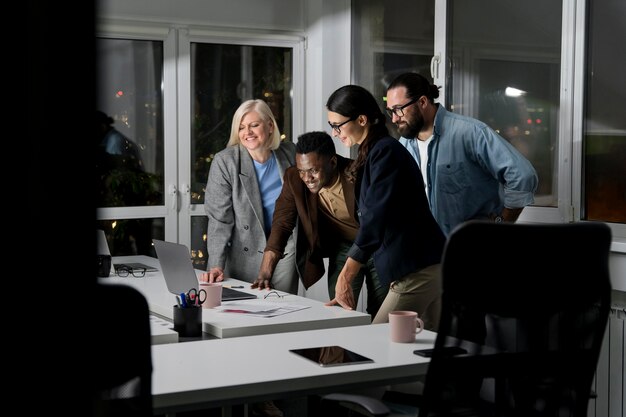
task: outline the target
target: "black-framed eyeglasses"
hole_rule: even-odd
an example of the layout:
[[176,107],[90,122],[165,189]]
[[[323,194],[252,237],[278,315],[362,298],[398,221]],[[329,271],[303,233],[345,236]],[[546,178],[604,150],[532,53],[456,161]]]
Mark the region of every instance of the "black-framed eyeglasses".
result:
[[285,296],[283,295],[274,290],[272,290],[266,294],[263,298],[266,299],[270,297],[276,297],[280,299],[281,299]]
[[332,124],[329,120],[328,123],[332,130],[334,130],[337,134],[341,134],[341,127],[347,123],[352,121],[356,120],[357,117],[355,116],[356,117],[352,117],[345,121],[339,124]]
[[388,108],[385,109],[390,118],[392,118],[394,114],[398,117],[402,117],[405,115],[404,110],[407,107],[415,103],[420,99],[416,98],[401,106],[400,107]]
[[134,268],[124,265],[120,265],[115,268],[115,273],[120,277],[129,277],[127,276],[131,275],[134,277],[144,277],[146,272],[146,268]]
[[298,170],[298,173],[300,177],[305,177],[308,175],[315,176],[319,174],[322,170],[321,168],[311,168],[307,170]]

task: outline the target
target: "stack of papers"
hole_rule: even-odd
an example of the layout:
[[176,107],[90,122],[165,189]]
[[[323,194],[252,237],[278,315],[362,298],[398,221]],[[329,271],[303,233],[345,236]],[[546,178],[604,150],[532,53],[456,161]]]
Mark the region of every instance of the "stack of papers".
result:
[[260,302],[257,300],[243,300],[238,302],[229,302],[216,307],[213,309],[226,313],[238,313],[258,317],[273,317],[300,310],[308,308],[311,306],[306,306],[294,304],[277,303],[267,302]]

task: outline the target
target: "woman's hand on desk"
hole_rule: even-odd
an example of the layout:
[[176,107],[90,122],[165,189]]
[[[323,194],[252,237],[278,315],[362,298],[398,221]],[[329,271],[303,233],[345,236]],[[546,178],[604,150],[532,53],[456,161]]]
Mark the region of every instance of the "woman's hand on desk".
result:
[[352,258],[348,257],[338,277],[335,289],[335,298],[324,304],[327,306],[333,306],[338,304],[345,309],[350,310],[354,310],[356,306],[356,301],[352,289],[351,284],[360,269],[362,264]]
[[214,267],[209,270],[209,272],[202,273],[200,277],[200,281],[212,283],[215,282],[219,282],[224,280],[224,274],[223,269],[218,267]]

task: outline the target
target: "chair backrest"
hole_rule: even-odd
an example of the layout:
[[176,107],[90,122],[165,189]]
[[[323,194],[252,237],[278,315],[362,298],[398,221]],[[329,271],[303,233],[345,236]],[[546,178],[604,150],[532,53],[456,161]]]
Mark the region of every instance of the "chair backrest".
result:
[[[610,307],[611,287],[608,266],[611,232],[607,225],[599,223],[551,224],[497,224],[489,222],[472,221],[461,225],[451,233],[446,245],[442,262],[443,287],[441,320],[427,377],[419,416],[452,415],[460,411],[475,415],[530,416],[586,416],[589,397]],[[446,346],[460,346],[468,353],[449,355]]]
[[98,417],[111,416],[152,416],[152,400],[151,389],[152,369],[150,324],[148,304],[144,296],[136,290],[128,286],[111,284],[98,284],[93,302],[95,344],[93,352],[87,353],[94,358],[92,362],[97,382],[94,388],[93,415]]

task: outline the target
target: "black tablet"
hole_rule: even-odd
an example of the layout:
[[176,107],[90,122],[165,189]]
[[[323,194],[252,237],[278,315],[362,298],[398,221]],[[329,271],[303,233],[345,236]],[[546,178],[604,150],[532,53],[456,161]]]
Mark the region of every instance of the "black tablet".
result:
[[309,360],[314,362],[320,366],[326,367],[331,366],[336,366],[352,364],[367,363],[375,362],[371,359],[337,345],[332,346],[326,346],[309,348],[295,349],[289,350],[292,352]]

